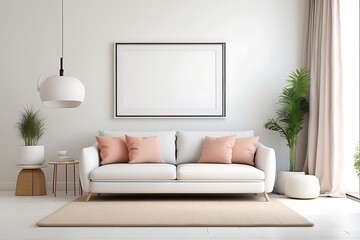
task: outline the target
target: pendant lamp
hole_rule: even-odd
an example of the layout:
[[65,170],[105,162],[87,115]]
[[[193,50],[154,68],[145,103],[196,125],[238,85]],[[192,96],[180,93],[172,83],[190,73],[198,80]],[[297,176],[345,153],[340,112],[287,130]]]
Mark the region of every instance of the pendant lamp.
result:
[[85,93],[85,88],[81,81],[74,77],[68,76],[64,76],[63,63],[63,38],[64,34],[63,19],[63,0],[62,0],[61,11],[61,48],[60,67],[59,76],[44,76],[38,80],[38,90],[41,100],[47,107],[58,108],[72,108],[77,107],[84,101]]

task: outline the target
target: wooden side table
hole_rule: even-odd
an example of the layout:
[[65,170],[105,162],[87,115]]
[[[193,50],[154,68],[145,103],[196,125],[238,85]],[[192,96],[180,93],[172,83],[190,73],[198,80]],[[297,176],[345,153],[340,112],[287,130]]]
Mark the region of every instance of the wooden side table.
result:
[[22,168],[18,175],[15,194],[17,196],[35,196],[46,195],[46,188],[45,177],[44,173],[41,168],[46,167],[45,165],[17,165],[17,167]]
[[[79,164],[79,160],[55,160],[57,161],[52,161],[48,162],[49,165],[53,165],[53,187],[52,192],[54,195],[54,197],[56,197],[57,183],[57,170],[59,165],[65,166],[65,189],[67,195],[68,180],[67,176],[68,174],[67,167],[70,165],[74,166],[73,167],[73,172],[74,186],[73,184],[74,190],[74,195],[76,195],[76,179],[75,166]],[[81,194],[82,194],[82,190],[81,185],[80,183],[79,192]]]

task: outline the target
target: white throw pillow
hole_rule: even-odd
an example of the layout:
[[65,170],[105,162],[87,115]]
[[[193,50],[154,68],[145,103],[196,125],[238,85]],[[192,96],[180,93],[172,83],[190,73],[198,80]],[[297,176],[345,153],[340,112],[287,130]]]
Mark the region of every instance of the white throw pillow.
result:
[[236,135],[237,138],[250,137],[254,136],[254,130],[248,130],[246,131],[177,131],[177,144],[176,142],[177,150],[177,156],[176,163],[177,165],[187,163],[196,163],[200,159],[204,140],[205,136],[214,137],[223,137],[232,135]]
[[102,136],[113,137],[124,136],[125,134],[129,136],[140,137],[157,136],[160,150],[162,158],[165,162],[166,163],[172,164],[176,164],[175,151],[175,146],[176,132],[174,131],[170,131],[148,132],[135,132],[121,131],[117,131],[99,130],[99,135]]

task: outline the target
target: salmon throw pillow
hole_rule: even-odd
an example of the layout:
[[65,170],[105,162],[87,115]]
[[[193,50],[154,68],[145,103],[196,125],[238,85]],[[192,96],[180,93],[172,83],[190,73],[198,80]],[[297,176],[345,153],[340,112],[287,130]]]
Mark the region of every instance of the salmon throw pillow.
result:
[[254,137],[250,137],[240,138],[236,139],[232,154],[232,163],[236,163],[247,164],[253,166],[254,166],[254,157],[256,150],[256,146],[260,138],[260,137],[256,136]]
[[102,165],[106,164],[117,163],[125,163],[129,161],[127,145],[126,146],[125,138],[124,136],[120,137],[112,137],[96,136],[97,143],[100,150],[101,163]]
[[234,136],[229,136],[217,138],[210,137],[206,136],[205,138],[201,156],[199,161],[197,162],[202,163],[220,163],[229,164],[231,163],[232,155],[232,150],[235,144],[236,138],[235,134]]
[[145,137],[134,137],[126,135],[125,134],[126,142],[129,152],[129,159],[130,159],[129,163],[164,163],[163,159],[162,159],[159,147],[158,140],[157,136]]

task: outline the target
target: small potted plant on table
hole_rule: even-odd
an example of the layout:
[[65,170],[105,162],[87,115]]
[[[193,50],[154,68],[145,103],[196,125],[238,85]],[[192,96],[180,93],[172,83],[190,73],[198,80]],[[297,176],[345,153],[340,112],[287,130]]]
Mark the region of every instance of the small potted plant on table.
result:
[[45,118],[42,117],[39,111],[34,111],[32,107],[24,107],[24,111],[20,112],[20,119],[16,126],[17,126],[20,137],[24,140],[24,145],[20,150],[20,156],[19,163],[22,165],[40,165],[44,163],[44,146],[39,146],[38,143],[39,139],[43,136],[45,129]]

